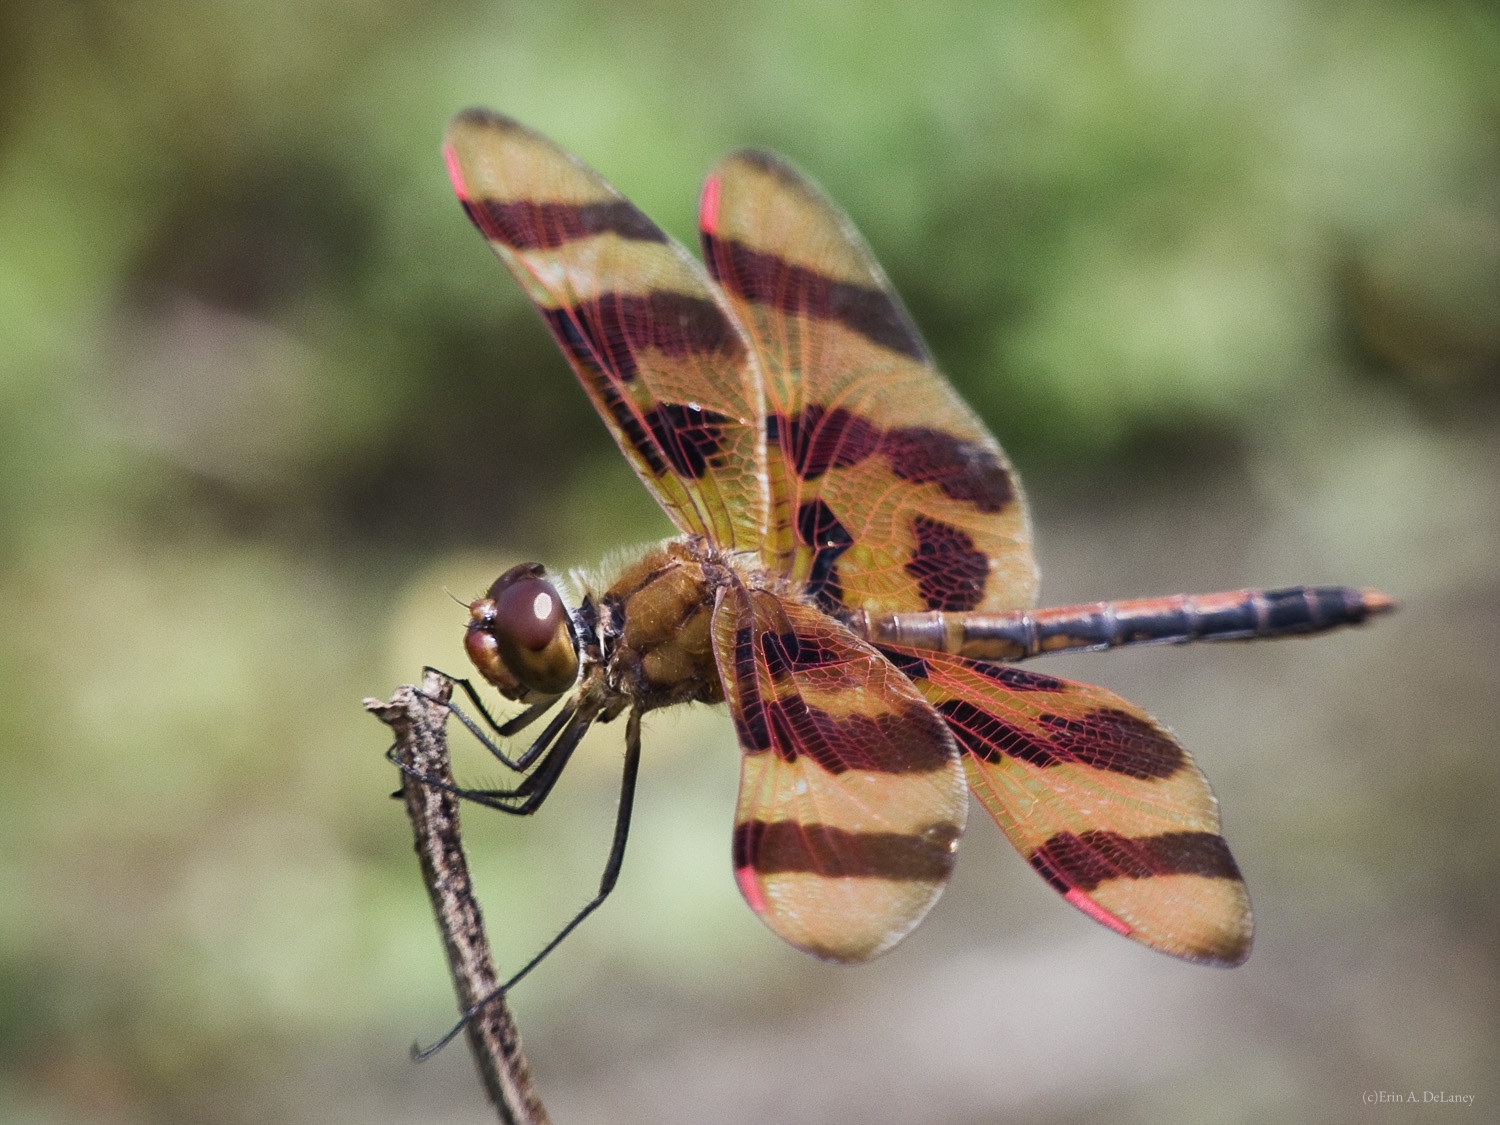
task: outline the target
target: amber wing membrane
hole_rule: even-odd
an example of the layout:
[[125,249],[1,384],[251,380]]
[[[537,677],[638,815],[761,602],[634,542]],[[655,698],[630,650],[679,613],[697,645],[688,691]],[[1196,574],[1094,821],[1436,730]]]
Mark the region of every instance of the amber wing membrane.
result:
[[881,647],[945,719],[963,754],[969,785],[1019,852],[1043,878],[1077,908],[1107,927],[1161,951],[1192,960],[1233,966],[1248,957],[1252,933],[1249,899],[1242,877],[1221,834],[1217,803],[1205,778],[1170,732],[1135,707],[1106,690],[1021,669],[913,649]]
[[758,354],[764,379],[772,523],[764,551],[769,567],[802,583],[822,608],[881,611],[1007,609],[1033,605],[1037,583],[1028,513],[1017,479],[996,441],[940,374],[884,274],[847,218],[804,178],[773,156],[748,150],[728,157],[709,174],[699,207],[705,262],[734,307]]
[[510,119],[472,109],[452,120],[443,147],[453,185],[468,215],[538,309],[626,457],[681,530],[707,536],[723,547],[754,549],[762,539],[767,513],[761,386],[755,359],[727,303],[694,259],[596,173],[545,138]]
[[732,845],[736,879],[748,903],[774,932],[797,947],[833,961],[862,961],[885,951],[915,926],[937,899],[950,873],[968,807],[964,776],[952,735],[917,690],[879,653],[816,608],[734,582],[723,590],[713,620],[715,656],[744,757]]

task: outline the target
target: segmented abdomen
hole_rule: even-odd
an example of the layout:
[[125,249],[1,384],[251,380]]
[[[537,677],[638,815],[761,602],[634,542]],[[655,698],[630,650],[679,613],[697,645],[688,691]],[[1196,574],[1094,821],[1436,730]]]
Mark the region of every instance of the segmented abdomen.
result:
[[1376,591],[1339,587],[1294,587],[1269,591],[1256,589],[1203,595],[1183,595],[1007,612],[855,614],[850,627],[877,645],[899,645],[986,660],[1017,661],[1045,653],[1112,648],[1138,644],[1179,643],[1202,640],[1244,640],[1314,634],[1361,622],[1395,607],[1391,599]]

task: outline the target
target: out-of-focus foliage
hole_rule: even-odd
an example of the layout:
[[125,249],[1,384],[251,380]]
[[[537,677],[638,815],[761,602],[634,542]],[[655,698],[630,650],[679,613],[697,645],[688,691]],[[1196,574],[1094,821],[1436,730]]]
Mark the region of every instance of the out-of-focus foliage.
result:
[[[1263,949],[1235,985],[1191,984],[1157,1018],[1164,1043],[1202,1041],[1178,1015],[1240,1004],[1267,1020],[1263,1037],[1232,1029],[1158,1066],[1123,1054],[1068,1085],[1001,1081],[1037,1100],[913,1103],[900,1117],[1172,1120],[1357,1117],[1360,1092],[1394,1083],[1472,1092],[1496,1064],[1495,933],[1496,666],[1500,332],[1500,14],[1483,3],[1180,0],[687,3],[680,0],[397,3],[392,0],[9,0],[0,10],[0,638],[0,754],[0,1119],[26,1121],[430,1119],[473,1111],[462,1058],[408,1072],[400,1045],[443,1026],[452,1005],[376,727],[354,705],[433,663],[459,670],[463,600],[521,556],[564,567],[666,532],[541,329],[453,203],[436,151],[446,118],[474,103],[511,113],[575,150],[690,246],[695,185],[714,157],[751,143],[791,156],[854,215],[950,374],[1019,461],[1038,499],[1048,591],[1078,598],[1167,592],[1167,586],[1345,580],[1385,585],[1407,600],[1407,625],[1281,654],[1214,654],[1220,679],[1161,689],[1209,659],[1117,665],[1138,697],[1201,746],[1221,789],[1242,787],[1228,832],[1260,893]],[[723,1121],[741,1086],[714,1056],[651,1051],[686,1028],[744,1026],[763,1065],[797,1067],[767,1045],[784,1023],[829,1043],[866,1043],[867,1090],[881,1090],[876,1008],[816,1006],[883,987],[916,961],[839,976],[774,945],[735,898],[726,857],[736,753],[720,716],[655,717],[637,831],[619,896],[517,999],[577,1119],[608,1119],[603,1079],[620,1066]],[[619,732],[605,727],[536,824],[471,815],[468,829],[505,964],[525,958],[588,892],[607,842]],[[986,845],[976,816],[966,894],[1022,904],[935,918],[921,958],[972,984],[966,942],[1010,941],[1031,956],[1078,922]],[[1098,982],[1155,971],[1109,952],[999,977]],[[901,1101],[831,1108],[767,1100],[760,1120],[873,1120]],[[1349,987],[1300,988],[1304,952]],[[1414,1003],[1360,993],[1397,978]],[[643,1058],[684,1057],[697,1085]],[[1128,1074],[1169,1075],[1142,1095]],[[1428,681],[1395,659],[1436,662]],[[1403,894],[1433,921],[1414,928]]]

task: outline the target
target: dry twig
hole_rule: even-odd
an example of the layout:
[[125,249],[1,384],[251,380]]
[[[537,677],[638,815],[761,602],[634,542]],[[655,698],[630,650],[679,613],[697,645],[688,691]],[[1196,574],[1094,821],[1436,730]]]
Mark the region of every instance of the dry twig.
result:
[[[414,831],[415,847],[447,955],[461,1012],[469,1009],[475,1002],[491,994],[499,983],[467,868],[460,837],[458,797],[436,786],[426,785],[402,773],[402,793]],[[516,1027],[503,997],[490,1003],[467,1024],[466,1035],[487,1093],[506,1125],[545,1125],[549,1120],[534,1087]],[[446,709],[431,700],[447,700],[452,688],[448,681],[429,670],[419,693],[411,685],[398,688],[389,704],[368,698],[364,706],[396,731],[395,755],[415,771],[449,785],[453,782],[446,738]]]

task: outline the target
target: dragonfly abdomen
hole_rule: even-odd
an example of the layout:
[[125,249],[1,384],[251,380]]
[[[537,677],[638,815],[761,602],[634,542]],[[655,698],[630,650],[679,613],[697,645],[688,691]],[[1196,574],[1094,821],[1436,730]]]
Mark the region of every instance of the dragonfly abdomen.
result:
[[1203,640],[1250,640],[1314,634],[1357,623],[1394,608],[1394,601],[1377,591],[1340,587],[1303,587],[1270,590],[1253,589],[1202,595],[1177,595],[1042,609],[993,612],[858,613],[850,625],[876,645],[895,645],[950,653],[974,659],[1016,661],[1051,652],[1105,649],[1139,644],[1180,643]]

